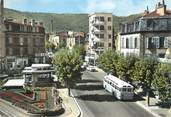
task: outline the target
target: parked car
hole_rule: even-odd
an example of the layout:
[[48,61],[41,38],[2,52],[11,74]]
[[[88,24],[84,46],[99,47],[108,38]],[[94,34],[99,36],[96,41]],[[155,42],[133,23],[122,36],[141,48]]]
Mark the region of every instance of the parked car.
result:
[[87,64],[85,61],[82,66],[81,65],[82,70],[86,70]]
[[87,69],[88,71],[95,72],[96,70],[94,66],[88,66]]

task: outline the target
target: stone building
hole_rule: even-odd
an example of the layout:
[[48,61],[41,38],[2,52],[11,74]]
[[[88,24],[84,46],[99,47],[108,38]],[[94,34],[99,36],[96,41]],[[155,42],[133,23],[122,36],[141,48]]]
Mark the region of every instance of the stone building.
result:
[[171,10],[167,10],[167,7],[164,0],[163,1],[161,4],[160,2],[156,5],[156,9],[154,11],[150,12],[148,8],[148,6],[143,15],[143,16],[138,18],[132,22],[124,22],[121,24],[121,28],[120,35],[119,37],[120,41],[118,41],[120,45],[120,49],[119,51],[124,54],[124,55],[133,53],[139,56],[154,56],[160,58],[167,58],[171,59],[171,33]]
[[1,23],[1,27],[4,27],[0,29],[0,53],[1,61],[3,57],[3,63],[5,63],[7,65],[4,67],[12,69],[18,68],[22,68],[27,65],[29,64],[36,63],[41,63],[45,62],[44,54],[45,52],[45,29],[42,22],[37,22],[34,20],[23,19],[23,22],[12,19],[4,18],[3,15],[3,9],[4,7],[3,0],[1,0],[1,10],[0,14]]

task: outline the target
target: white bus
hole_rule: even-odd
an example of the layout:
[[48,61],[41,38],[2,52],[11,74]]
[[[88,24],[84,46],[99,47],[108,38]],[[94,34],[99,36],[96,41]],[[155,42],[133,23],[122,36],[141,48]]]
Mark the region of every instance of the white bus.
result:
[[123,81],[120,79],[112,75],[108,75],[104,77],[103,83],[103,87],[108,91],[114,95],[117,99],[122,100],[133,100],[134,96],[134,90],[133,92],[134,87],[128,83]]

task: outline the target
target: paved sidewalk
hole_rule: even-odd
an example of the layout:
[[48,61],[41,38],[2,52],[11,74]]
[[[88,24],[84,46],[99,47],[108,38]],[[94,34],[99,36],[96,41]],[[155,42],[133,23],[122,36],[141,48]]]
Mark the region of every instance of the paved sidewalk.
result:
[[149,112],[156,117],[167,117],[168,111],[169,113],[169,108],[162,108],[156,105],[157,104],[159,100],[154,98],[150,98],[150,106],[147,106],[147,104],[146,97],[142,97],[146,100],[137,101],[136,103],[143,108]]
[[103,72],[106,73],[104,71],[96,66],[95,65],[95,69],[99,72]]
[[74,99],[74,98],[68,96],[68,89],[64,88],[65,89],[58,89],[59,93],[59,94],[61,97],[63,101],[63,105],[65,110],[65,113],[58,117],[79,117],[80,115],[81,114],[79,109]]

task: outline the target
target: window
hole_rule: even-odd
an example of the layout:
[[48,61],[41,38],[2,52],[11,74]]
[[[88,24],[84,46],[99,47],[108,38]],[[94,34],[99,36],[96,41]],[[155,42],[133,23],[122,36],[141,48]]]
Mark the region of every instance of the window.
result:
[[100,30],[104,31],[102,30],[104,30],[104,26],[102,25],[100,25]]
[[148,38],[147,39],[147,48],[153,49],[151,48],[156,48],[156,40],[158,40],[158,37],[152,37],[154,38],[150,37]]
[[20,45],[23,45],[24,44],[24,40],[21,36],[20,41]]
[[101,42],[97,42],[97,47],[104,47],[104,43]]
[[135,48],[139,48],[137,46],[137,38],[135,38],[134,45]]
[[170,44],[169,39],[168,37],[165,37],[164,44],[164,48],[169,48]]
[[159,42],[159,48],[164,48],[164,42],[165,38],[164,37],[160,37]]
[[138,20],[135,24],[135,31],[139,31],[139,22]]
[[12,44],[13,42],[13,40],[10,36],[8,39],[9,44]]
[[111,17],[108,17],[108,22],[111,22]]
[[100,38],[104,38],[104,34],[100,34]]
[[109,43],[108,46],[111,47],[111,43]]
[[153,24],[153,19],[148,19],[147,22],[147,30],[153,30],[153,26],[154,22]]
[[171,30],[171,19],[168,19],[168,29]]
[[161,53],[157,55],[159,56],[157,57],[161,58],[165,58],[165,54],[163,53]]
[[100,17],[100,21],[104,21],[104,17]]
[[8,54],[11,55],[13,55],[13,49],[11,48],[8,49]]
[[123,88],[122,91],[125,92],[126,92],[126,88]]
[[129,48],[129,40],[130,39],[126,38],[126,48]]
[[108,26],[108,30],[111,30],[111,26]]
[[159,22],[158,26],[159,24],[159,30],[167,30],[167,20],[165,19],[160,19]]
[[128,92],[132,92],[132,89],[128,88]]
[[112,38],[111,34],[109,34],[108,37],[110,40]]

